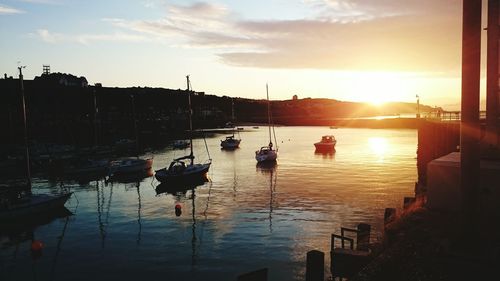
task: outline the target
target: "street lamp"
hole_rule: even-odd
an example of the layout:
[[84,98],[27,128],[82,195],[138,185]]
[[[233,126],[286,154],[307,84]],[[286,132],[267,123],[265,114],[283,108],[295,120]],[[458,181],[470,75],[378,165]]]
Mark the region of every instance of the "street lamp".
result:
[[416,118],[420,118],[419,102],[419,96],[418,94],[416,95],[417,101],[417,111]]

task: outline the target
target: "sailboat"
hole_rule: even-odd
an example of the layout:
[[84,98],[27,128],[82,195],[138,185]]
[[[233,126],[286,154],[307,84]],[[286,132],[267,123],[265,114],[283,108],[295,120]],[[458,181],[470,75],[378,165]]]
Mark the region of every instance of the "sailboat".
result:
[[[227,137],[223,140],[221,140],[221,147],[224,149],[233,149],[238,148],[241,141],[241,138],[235,138],[235,134],[234,119],[234,103],[232,100],[232,135],[230,136],[225,136]],[[239,137],[239,133],[238,131],[238,135]]]
[[131,94],[132,104],[132,109],[134,126],[134,130],[136,149],[136,158],[124,158],[116,160],[110,162],[109,173],[109,179],[116,179],[124,177],[137,176],[143,176],[143,178],[148,176],[148,171],[150,171],[152,167],[153,161],[153,157],[148,157],[144,159],[139,157],[139,144],[136,114],[135,113],[135,97]]
[[26,115],[22,67],[18,67],[20,73],[19,78],[21,85],[22,106],[24,130],[26,173],[27,185],[22,187],[8,187],[4,190],[0,190],[0,222],[18,219],[22,217],[31,217],[62,208],[73,192],[62,193],[54,195],[52,194],[32,194],[32,185],[30,167],[29,149],[27,135]]
[[255,152],[255,157],[258,163],[259,162],[267,162],[276,161],[278,154],[278,148],[274,149],[272,140],[271,135],[271,129],[273,132],[275,141],[276,143],[276,137],[274,131],[274,126],[272,126],[271,121],[271,114],[269,97],[268,90],[268,86],[266,83],[266,89],[268,110],[268,122],[269,140],[269,144],[266,146],[261,147],[260,150],[259,150]]
[[[205,177],[211,165],[211,160],[209,155],[209,160],[205,163],[195,163],[194,161],[195,157],[193,151],[193,140],[192,133],[193,129],[192,122],[191,95],[191,86],[189,76],[186,76],[187,80],[188,105],[189,107],[189,125],[190,147],[190,154],[173,160],[168,167],[155,171],[155,178],[162,183],[171,182],[187,182],[196,181]],[[207,154],[208,152],[208,146],[207,148]]]

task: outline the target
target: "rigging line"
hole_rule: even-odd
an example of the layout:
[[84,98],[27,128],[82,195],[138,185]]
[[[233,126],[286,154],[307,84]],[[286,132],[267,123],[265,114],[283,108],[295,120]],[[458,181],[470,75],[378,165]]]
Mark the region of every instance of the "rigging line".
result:
[[212,161],[212,159],[210,155],[210,154],[206,140],[205,135],[203,129],[201,129],[201,130],[203,137],[206,149],[210,162]]
[[274,139],[276,146],[276,151],[278,151],[279,146],[277,140],[275,130],[274,122],[272,116],[272,111],[270,111],[270,116],[272,124],[272,129],[274,137]]

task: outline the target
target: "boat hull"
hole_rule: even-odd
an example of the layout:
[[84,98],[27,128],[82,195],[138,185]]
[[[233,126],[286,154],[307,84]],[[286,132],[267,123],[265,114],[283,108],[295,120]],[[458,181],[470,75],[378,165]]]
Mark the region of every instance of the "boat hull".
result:
[[224,149],[233,149],[238,148],[241,141],[242,140],[236,140],[228,141],[225,140],[221,141],[221,147]]
[[153,161],[152,157],[148,159],[129,159],[121,160],[118,162],[112,164],[110,168],[110,174],[113,176],[121,176],[130,174],[134,174],[146,172],[152,168]]
[[329,144],[321,143],[316,143],[314,144],[317,151],[318,150],[333,150],[335,147],[335,143],[327,143]]
[[277,157],[277,152],[273,150],[272,151],[268,151],[265,153],[256,152],[256,154],[255,158],[259,163],[262,162],[269,162],[276,161]]
[[180,183],[187,182],[201,178],[204,178],[210,167],[210,162],[205,164],[195,164],[187,167],[183,172],[179,173],[175,173],[169,172],[167,168],[160,169],[155,172],[155,178],[162,183],[167,182],[171,182]]
[[67,200],[68,200],[72,193],[72,192],[59,195],[48,195],[44,194],[36,195],[32,195],[25,199],[25,201],[6,208],[1,210],[0,211],[0,221],[6,221],[30,216],[48,212],[62,208]]

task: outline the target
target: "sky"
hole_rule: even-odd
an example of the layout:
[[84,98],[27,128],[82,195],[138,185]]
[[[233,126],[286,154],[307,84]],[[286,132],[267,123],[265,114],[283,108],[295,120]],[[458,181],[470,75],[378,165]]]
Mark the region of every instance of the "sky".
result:
[[268,82],[270,98],[276,100],[289,99],[293,96],[379,103],[390,101],[416,102],[417,94],[422,104],[453,109],[459,108],[460,98],[462,0],[238,0],[203,1],[177,0],[0,0],[0,72],[14,77],[18,75],[17,65],[27,65],[23,72],[25,79],[32,79],[42,73],[42,65],[50,65],[52,72],[62,72],[86,77],[90,84],[100,83],[110,87],[161,87],[175,89],[185,89],[185,76],[190,74],[193,90],[223,96],[264,99]]

